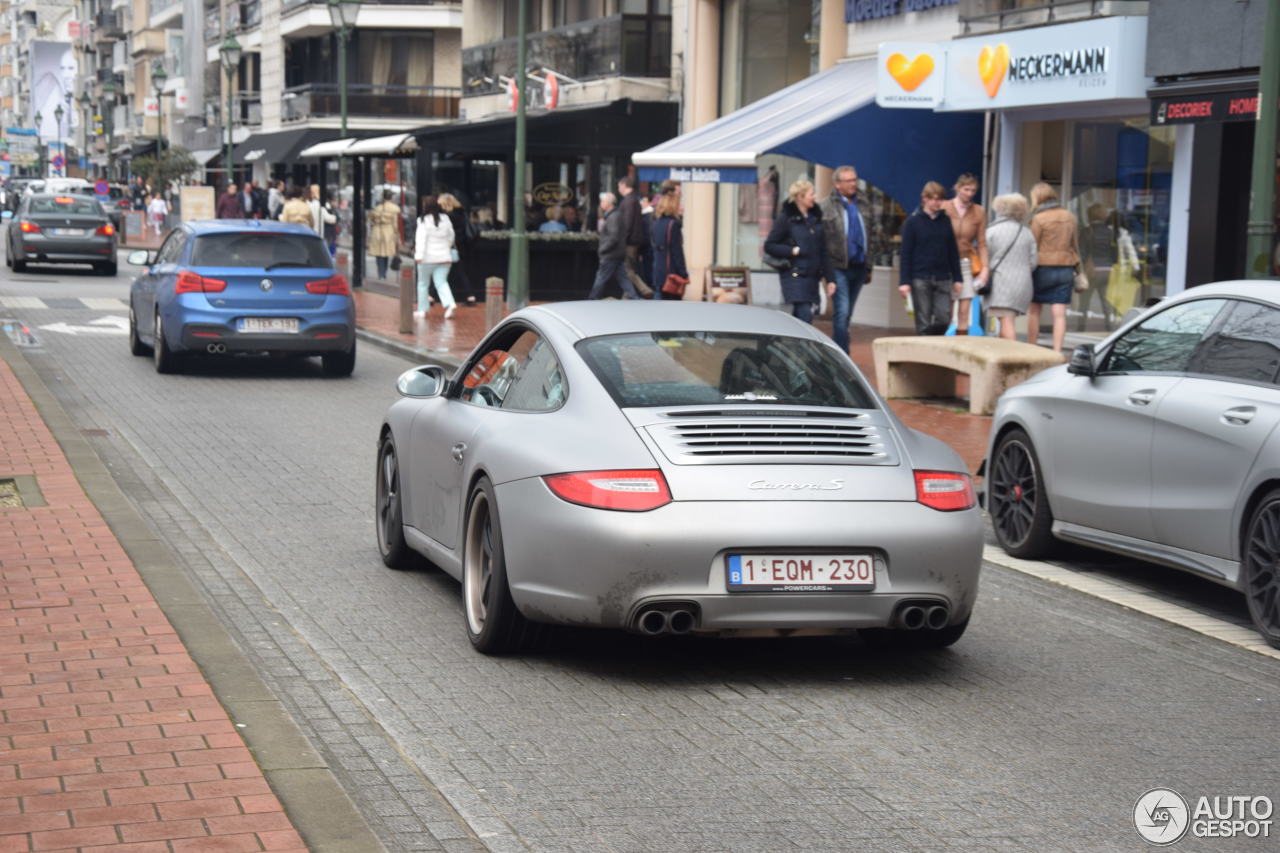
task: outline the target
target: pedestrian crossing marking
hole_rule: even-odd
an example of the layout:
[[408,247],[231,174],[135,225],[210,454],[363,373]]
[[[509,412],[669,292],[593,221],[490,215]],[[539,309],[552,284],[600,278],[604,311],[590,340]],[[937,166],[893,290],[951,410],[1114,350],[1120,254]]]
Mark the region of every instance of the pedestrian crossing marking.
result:
[[[122,299],[102,297],[85,297],[75,300],[85,308],[97,311],[128,311],[128,305]],[[0,306],[11,309],[47,309],[51,306],[39,297],[15,296],[0,296]]]

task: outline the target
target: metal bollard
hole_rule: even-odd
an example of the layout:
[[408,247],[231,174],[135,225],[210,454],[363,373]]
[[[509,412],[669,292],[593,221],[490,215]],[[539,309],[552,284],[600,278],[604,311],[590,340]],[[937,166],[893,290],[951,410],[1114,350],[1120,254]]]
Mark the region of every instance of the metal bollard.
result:
[[487,277],[485,287],[485,325],[486,331],[495,327],[501,320],[506,313],[505,298],[505,288],[503,279],[496,277]]
[[[416,283],[412,274],[408,274],[402,268],[399,278],[399,330],[401,334],[411,334],[415,332],[415,324],[413,315],[416,292]],[[410,269],[414,269],[413,264],[409,264]]]

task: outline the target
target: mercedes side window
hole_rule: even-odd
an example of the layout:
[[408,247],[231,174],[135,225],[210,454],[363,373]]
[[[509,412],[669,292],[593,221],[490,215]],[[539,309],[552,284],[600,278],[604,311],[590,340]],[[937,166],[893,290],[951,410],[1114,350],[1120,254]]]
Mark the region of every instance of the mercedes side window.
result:
[[538,338],[503,400],[502,407],[508,409],[539,412],[554,410],[563,404],[566,394],[566,385],[562,369],[551,347],[544,339]]
[[1115,342],[1106,356],[1101,373],[1180,373],[1186,371],[1197,346],[1227,303],[1222,299],[1200,299],[1177,304],[1154,315],[1129,331]]
[[1270,306],[1244,301],[1233,301],[1229,310],[1221,323],[1203,342],[1191,359],[1190,372],[1231,379],[1280,385],[1280,310]]

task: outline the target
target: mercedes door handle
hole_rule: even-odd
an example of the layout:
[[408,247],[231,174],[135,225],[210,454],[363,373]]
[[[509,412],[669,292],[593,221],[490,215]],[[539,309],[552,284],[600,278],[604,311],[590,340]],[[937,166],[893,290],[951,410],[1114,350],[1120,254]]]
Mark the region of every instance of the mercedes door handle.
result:
[[1130,393],[1128,399],[1130,403],[1140,406],[1145,406],[1149,404],[1155,399],[1156,393],[1156,389],[1144,389]]
[[457,442],[451,446],[451,454],[455,461],[461,463],[464,458],[466,448],[466,444],[463,442]]
[[1241,406],[1229,409],[1223,412],[1222,417],[1223,422],[1229,425],[1240,426],[1248,424],[1256,415],[1257,411],[1256,407],[1250,406]]

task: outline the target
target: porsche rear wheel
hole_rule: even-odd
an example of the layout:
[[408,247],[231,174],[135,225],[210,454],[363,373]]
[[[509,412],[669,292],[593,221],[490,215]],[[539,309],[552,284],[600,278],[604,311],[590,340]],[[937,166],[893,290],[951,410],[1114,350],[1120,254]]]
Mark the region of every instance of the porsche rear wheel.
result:
[[528,620],[516,609],[508,584],[500,523],[492,485],[487,478],[481,478],[473,489],[468,505],[463,560],[463,590],[465,625],[469,640],[478,651],[492,655],[517,652],[532,645],[542,633],[542,626]]
[[1014,429],[1003,436],[996,447],[988,477],[988,508],[997,540],[1003,549],[1012,556],[1030,559],[1042,556],[1050,550],[1053,542],[1051,529],[1053,520],[1048,501],[1041,467],[1030,438],[1021,429]]

